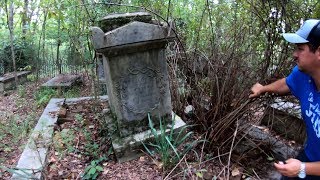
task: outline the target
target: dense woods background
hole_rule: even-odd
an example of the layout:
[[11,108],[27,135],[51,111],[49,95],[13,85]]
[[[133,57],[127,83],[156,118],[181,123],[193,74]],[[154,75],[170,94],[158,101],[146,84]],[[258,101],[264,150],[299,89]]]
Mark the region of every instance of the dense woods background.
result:
[[[308,18],[315,18],[319,16],[319,1],[293,1],[283,0],[279,1],[267,0],[241,0],[235,1],[231,0],[177,0],[173,1],[147,0],[115,0],[111,1],[85,0],[3,0],[0,5],[1,50],[0,54],[1,72],[12,71],[14,67],[13,58],[16,62],[16,69],[23,68],[29,65],[40,74],[45,73],[43,65],[57,66],[59,73],[62,65],[66,65],[84,68],[94,63],[94,55],[89,39],[89,27],[97,24],[98,20],[111,13],[120,13],[137,11],[141,10],[151,12],[155,18],[164,21],[174,20],[177,29],[179,40],[170,55],[179,55],[186,52],[187,60],[183,59],[181,63],[187,63],[191,65],[195,57],[206,60],[213,59],[215,63],[225,64],[229,61],[234,61],[238,64],[243,64],[259,74],[259,78],[264,79],[275,74],[281,75],[280,67],[287,62],[290,53],[281,36],[282,32],[296,30],[301,20]],[[271,73],[267,74],[268,67],[274,67]],[[13,42],[13,48],[10,47]]]
[[184,117],[184,109],[187,105],[192,105],[195,110],[192,117],[185,117],[192,119],[192,123],[198,125],[196,129],[206,133],[205,137],[210,141],[209,150],[217,147],[220,152],[229,151],[235,126],[230,126],[242,118],[247,117],[250,109],[246,106],[249,102],[248,98],[250,86],[257,81],[265,84],[288,74],[295,63],[291,57],[292,47],[283,40],[281,33],[296,31],[303,20],[310,18],[320,18],[320,4],[318,0],[0,0],[0,75],[19,70],[32,70],[34,78],[49,77],[62,73],[87,71],[96,70],[97,60],[90,41],[90,27],[97,25],[99,20],[108,14],[141,11],[146,11],[151,13],[155,19],[169,23],[173,21],[178,38],[167,46],[167,59],[170,75],[171,94],[175,112]]

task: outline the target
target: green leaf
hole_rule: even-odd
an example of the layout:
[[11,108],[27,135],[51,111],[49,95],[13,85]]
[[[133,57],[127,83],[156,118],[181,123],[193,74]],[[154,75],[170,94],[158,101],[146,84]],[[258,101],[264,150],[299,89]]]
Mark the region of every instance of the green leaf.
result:
[[96,162],[94,160],[92,161],[91,162],[91,166],[96,166]]
[[166,136],[166,139],[168,143],[171,147],[179,159],[180,159],[180,157],[176,149],[172,144]]
[[269,161],[273,161],[275,159],[272,157],[268,156],[267,159]]
[[189,137],[194,133],[192,132],[187,133],[182,139],[181,139],[177,142],[176,146],[178,146],[182,143]]
[[202,178],[203,178],[203,173],[201,172],[196,172],[197,177]]
[[96,173],[96,168],[92,167],[89,171],[88,174],[92,174],[92,175]]
[[96,166],[96,169],[99,171],[103,171],[103,168],[100,166]]
[[92,178],[92,179],[96,179],[98,175],[98,173],[97,173],[93,175]]

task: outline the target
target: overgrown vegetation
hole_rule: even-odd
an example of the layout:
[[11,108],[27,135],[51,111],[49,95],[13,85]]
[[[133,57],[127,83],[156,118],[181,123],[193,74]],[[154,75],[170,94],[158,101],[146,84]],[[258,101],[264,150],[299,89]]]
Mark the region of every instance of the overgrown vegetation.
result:
[[85,179],[97,179],[97,178],[99,174],[99,173],[103,172],[103,169],[101,165],[98,165],[103,161],[107,159],[103,157],[101,158],[100,159],[91,161],[90,165],[85,168],[84,173],[82,178]]
[[[155,128],[151,119],[150,114],[148,114],[149,127],[154,138],[154,142],[149,143],[147,144],[143,144],[148,153],[153,157],[158,160],[160,160],[164,169],[167,170],[172,167],[181,160],[181,158],[187,154],[190,150],[196,146],[199,142],[196,140],[189,144],[184,143],[189,139],[187,138],[191,138],[192,132],[187,132],[187,126],[185,126],[175,132],[174,133],[175,118],[170,126],[163,124],[161,118],[159,118],[160,126],[158,132]],[[148,144],[152,148],[148,148]],[[181,146],[184,145],[184,147]]]
[[[72,104],[68,106],[69,112],[66,118],[58,119],[58,124],[54,133],[53,148],[50,153],[50,156],[58,158],[50,166],[51,171],[46,175],[51,178],[60,178],[64,176],[52,173],[53,172],[61,170],[56,166],[68,166],[62,162],[65,159],[70,159],[81,164],[86,166],[81,173],[81,177],[84,179],[96,179],[101,173],[102,169],[101,165],[105,162],[111,160],[112,149],[110,145],[110,138],[107,133],[107,126],[99,114],[105,106],[105,103],[98,100],[93,100],[89,101],[81,101],[74,105]],[[81,106],[80,110],[77,108]]]
[[[34,95],[35,101],[36,99],[36,103],[40,108],[40,106],[43,107],[47,105],[51,98],[72,98],[79,97],[80,91],[79,87],[72,87],[71,89],[65,90],[50,88],[42,88],[37,91],[36,92]],[[19,92],[24,90],[22,88],[22,87],[18,89]]]
[[[34,126],[35,120],[34,121],[35,115],[34,113],[30,113],[30,114],[23,118],[18,115],[8,115],[7,119],[8,118],[5,122],[0,122],[0,130],[1,132],[0,137],[0,141],[4,143],[0,143],[0,147],[4,153],[4,154],[8,154],[12,152],[16,145],[17,145],[23,140],[27,137],[28,137]],[[24,144],[20,144],[23,145],[18,147],[22,149],[23,147],[24,149]],[[1,158],[0,158],[0,163],[1,163],[5,160]],[[10,143],[6,141],[10,138]],[[3,158],[5,157],[4,155]]]

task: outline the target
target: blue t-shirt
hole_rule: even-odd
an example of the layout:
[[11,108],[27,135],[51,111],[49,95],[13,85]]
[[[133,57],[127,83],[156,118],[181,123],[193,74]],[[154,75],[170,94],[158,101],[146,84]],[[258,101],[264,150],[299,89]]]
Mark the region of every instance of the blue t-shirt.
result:
[[286,79],[286,83],[288,86],[292,94],[300,101],[301,109],[302,116],[305,122],[306,126],[307,136],[307,140],[305,146],[305,152],[310,161],[314,162],[315,161],[320,161],[320,91],[318,91],[312,77],[303,72],[299,70],[296,65],[291,73]]

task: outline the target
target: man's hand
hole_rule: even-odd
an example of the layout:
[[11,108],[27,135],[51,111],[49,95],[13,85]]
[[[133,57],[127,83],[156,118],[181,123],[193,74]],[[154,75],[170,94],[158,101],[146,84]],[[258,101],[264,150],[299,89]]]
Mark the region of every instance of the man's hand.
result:
[[301,161],[300,161],[296,159],[291,159],[293,158],[286,160],[286,164],[280,163],[274,163],[275,168],[283,175],[289,177],[297,177],[299,173],[300,169]]
[[256,83],[256,84],[252,86],[251,90],[252,94],[249,95],[249,98],[253,98],[258,97],[263,93],[263,88],[264,86],[259,83]]

